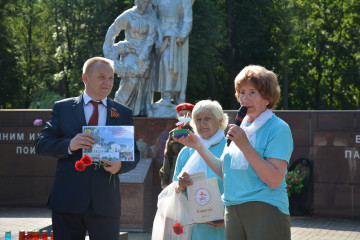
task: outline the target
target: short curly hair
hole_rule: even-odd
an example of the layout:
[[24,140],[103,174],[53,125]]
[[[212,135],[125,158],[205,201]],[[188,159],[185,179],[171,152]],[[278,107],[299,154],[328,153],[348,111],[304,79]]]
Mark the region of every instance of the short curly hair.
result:
[[221,120],[221,122],[220,129],[224,131],[226,128],[228,124],[228,120],[229,118],[227,114],[223,112],[223,109],[219,102],[215,100],[214,101],[210,100],[201,100],[195,104],[194,108],[192,112],[192,119],[190,123],[190,125],[194,128],[192,129],[196,129],[195,118],[198,114],[208,110],[215,116],[217,120]]
[[239,98],[240,90],[243,85],[247,83],[252,83],[257,91],[258,91],[263,98],[269,101],[267,108],[274,109],[280,98],[280,88],[277,80],[277,76],[273,71],[268,70],[264,67],[257,65],[249,65],[244,68],[236,77],[234,83],[236,92],[235,95],[239,102]]

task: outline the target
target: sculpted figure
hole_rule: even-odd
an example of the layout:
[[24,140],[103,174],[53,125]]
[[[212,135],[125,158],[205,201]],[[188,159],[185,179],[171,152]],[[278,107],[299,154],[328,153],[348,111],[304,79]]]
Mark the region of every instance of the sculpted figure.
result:
[[[135,5],[132,9],[127,10],[117,17],[113,23],[108,29],[103,47],[104,56],[114,61],[114,67],[117,74],[121,79],[119,88],[115,95],[115,101],[125,105],[132,109],[134,116],[146,116],[149,110],[152,101],[151,82],[150,78],[151,68],[151,51],[153,47],[156,34],[156,19],[152,10],[148,7],[151,0],[135,0]],[[125,31],[125,39],[115,44],[115,39],[121,31]]]
[[189,42],[188,38],[192,28],[192,8],[193,0],[153,0],[152,2],[156,15],[158,21],[157,38],[155,45],[156,53],[155,62],[155,66],[153,74],[153,92],[162,92],[162,98],[160,102],[170,103],[172,97],[176,104],[185,102],[187,81],[188,65]]

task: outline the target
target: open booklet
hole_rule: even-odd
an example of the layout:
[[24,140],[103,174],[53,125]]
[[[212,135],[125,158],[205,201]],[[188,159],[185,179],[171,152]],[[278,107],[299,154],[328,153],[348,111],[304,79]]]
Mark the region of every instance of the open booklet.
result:
[[203,171],[190,174],[190,176],[194,184],[188,187],[187,186],[188,202],[190,218],[195,223],[201,223],[211,221],[215,221],[224,219],[224,207],[221,198],[220,192],[217,181],[217,177],[206,179],[205,173],[206,172]]
[[91,157],[93,161],[107,160],[112,161],[134,161],[134,126],[83,126],[83,133],[87,133],[93,135],[95,138],[95,143],[91,149],[83,149],[83,155],[85,154]]

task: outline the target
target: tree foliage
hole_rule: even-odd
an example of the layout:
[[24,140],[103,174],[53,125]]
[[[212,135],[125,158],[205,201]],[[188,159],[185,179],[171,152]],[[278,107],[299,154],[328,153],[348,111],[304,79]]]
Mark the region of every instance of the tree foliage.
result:
[[[278,74],[278,78],[282,91],[281,100],[278,105],[277,109],[360,109],[360,76],[360,2],[356,0],[223,0],[195,0],[193,7],[193,28],[190,38],[190,48],[187,101],[192,102],[208,98],[218,100],[225,109],[234,109],[239,107],[234,95],[233,79],[244,66],[251,64],[262,65]],[[36,99],[40,99],[41,107],[51,107],[52,102],[60,98],[78,95],[83,89],[81,74],[83,62],[90,57],[102,55],[102,45],[108,28],[117,16],[133,5],[134,1],[102,0],[73,1],[68,0],[0,0],[0,70],[3,78],[0,84],[0,108],[33,108],[37,106]],[[113,92],[117,90],[119,79],[116,79]]]
[[9,31],[6,27],[6,23],[5,19],[6,17],[6,13],[5,6],[8,4],[9,0],[0,0],[0,66],[2,78],[0,82],[0,108],[17,107],[22,106],[19,100],[21,97],[21,93],[19,90],[21,87],[21,79],[17,71],[16,66],[16,61],[17,55],[15,51],[14,47],[7,37],[9,35]]
[[301,0],[303,1],[292,1],[290,8],[294,16],[292,20],[294,28],[292,35],[292,41],[289,60],[290,66],[289,75],[292,80],[290,86],[290,95],[295,98],[288,106],[292,109],[359,109],[359,43],[359,31],[355,30],[359,28],[359,11],[360,3],[357,1],[319,1]]

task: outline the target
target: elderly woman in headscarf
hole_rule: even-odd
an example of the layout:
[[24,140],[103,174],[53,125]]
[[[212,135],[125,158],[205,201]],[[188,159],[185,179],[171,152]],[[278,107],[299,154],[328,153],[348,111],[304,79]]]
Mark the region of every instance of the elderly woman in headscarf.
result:
[[289,213],[285,177],[288,165],[293,149],[293,141],[291,131],[287,123],[275,115],[272,111],[275,107],[280,97],[280,88],[278,84],[276,74],[261,66],[251,65],[244,68],[235,79],[236,96],[241,105],[247,107],[248,111],[240,126],[230,124],[227,136],[232,142],[225,150],[221,158],[212,154],[202,140],[190,131],[188,136],[176,139],[186,146],[193,148],[198,152],[215,173],[223,179],[224,185],[224,192],[222,199],[225,206],[225,231],[226,239],[253,240],[262,239],[287,240],[291,238]]
[[[223,111],[222,106],[216,101],[204,100],[198,102],[194,107],[190,124],[193,128],[195,133],[206,148],[215,156],[219,158],[222,154],[227,140],[225,137],[224,131],[228,123],[228,116]],[[173,180],[177,182],[175,189],[177,193],[184,191],[187,187],[193,184],[189,174],[204,171],[207,179],[216,177],[220,193],[223,194],[223,180],[217,175],[207,166],[205,162],[195,149],[187,147],[184,147],[179,154],[176,164]],[[225,238],[224,227],[224,221],[218,222],[211,222],[196,224],[193,227],[191,239],[195,240],[197,239],[220,240]]]

